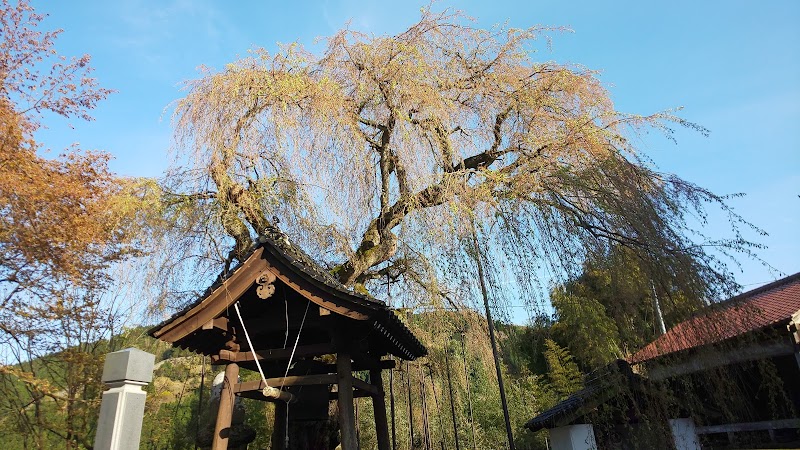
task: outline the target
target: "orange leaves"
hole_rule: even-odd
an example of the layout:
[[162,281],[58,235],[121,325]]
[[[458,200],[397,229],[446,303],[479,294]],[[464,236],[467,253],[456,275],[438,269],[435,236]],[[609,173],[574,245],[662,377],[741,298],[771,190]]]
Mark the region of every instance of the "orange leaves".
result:
[[[13,261],[13,266],[20,268],[42,267],[49,276],[64,275],[76,281],[89,272],[103,264],[104,247],[114,239],[113,219],[107,215],[107,205],[116,190],[106,164],[108,156],[100,154],[68,154],[57,160],[49,160],[39,157],[32,150],[18,148],[0,153],[0,230],[0,243]],[[9,257],[3,264],[12,263]]]
[[68,59],[55,53],[53,45],[61,31],[39,31],[37,27],[44,17],[35,13],[27,1],[23,0],[12,3],[8,0],[1,0],[0,5],[0,96],[5,100],[13,99],[14,109],[17,113],[26,115],[29,131],[37,129],[40,125],[41,114],[47,110],[66,118],[77,117],[84,120],[92,120],[89,112],[100,101],[109,95],[112,91],[98,87],[96,80],[90,77],[89,55]]
[[43,280],[62,277],[80,284],[89,281],[90,274],[108,263],[104,258],[111,253],[108,248],[119,244],[115,219],[110,216],[109,201],[120,190],[107,167],[108,156],[100,153],[82,153],[75,147],[56,159],[39,157],[33,134],[41,125],[41,113],[48,111],[67,118],[74,117],[90,120],[89,111],[111,91],[96,87],[96,81],[88,76],[91,71],[88,54],[69,60],[56,54],[52,46],[60,31],[38,31],[37,27],[42,19],[26,1],[11,2],[4,0],[0,4],[0,129],[0,244],[4,255],[0,269],[0,282],[12,280],[19,285],[27,279],[31,290],[47,283]]

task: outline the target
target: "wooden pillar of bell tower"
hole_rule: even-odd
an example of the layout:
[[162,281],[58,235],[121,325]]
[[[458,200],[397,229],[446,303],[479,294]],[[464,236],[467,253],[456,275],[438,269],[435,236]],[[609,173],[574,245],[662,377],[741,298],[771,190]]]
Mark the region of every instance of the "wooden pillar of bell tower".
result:
[[338,351],[337,354],[337,371],[338,401],[339,419],[342,450],[358,450],[358,443],[355,422],[354,397],[352,374],[352,364],[349,352]]
[[390,450],[389,430],[386,412],[386,407],[383,388],[383,384],[381,374],[381,369],[374,369],[370,371],[370,383],[379,391],[372,396],[373,409],[374,413],[378,450]]
[[271,450],[287,450],[286,442],[287,436],[287,415],[288,405],[282,401],[278,401],[274,403],[274,415],[275,413],[273,431],[271,442]]
[[231,431],[231,427],[235,398],[234,385],[238,382],[239,366],[235,363],[229,363],[226,367],[220,398],[212,444],[212,450],[227,450]]

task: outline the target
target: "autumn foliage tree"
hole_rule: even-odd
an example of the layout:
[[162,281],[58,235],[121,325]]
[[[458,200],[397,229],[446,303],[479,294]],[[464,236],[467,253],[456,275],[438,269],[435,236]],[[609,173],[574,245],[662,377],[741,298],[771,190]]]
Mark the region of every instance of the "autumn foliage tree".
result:
[[[90,111],[111,92],[98,86],[91,74],[88,55],[70,59],[57,55],[53,45],[60,31],[39,31],[42,16],[35,13],[26,0],[0,2],[0,351],[0,410],[4,421],[14,421],[29,439],[25,448],[49,448],[54,437],[70,448],[91,447],[90,436],[99,388],[99,359],[92,348],[113,324],[113,314],[99,299],[108,279],[105,269],[130,252],[129,206],[121,199],[124,183],[108,171],[108,154],[82,151],[75,146],[57,157],[47,157],[35,134],[52,118],[91,120]],[[61,411],[67,414],[55,418],[44,411]]]

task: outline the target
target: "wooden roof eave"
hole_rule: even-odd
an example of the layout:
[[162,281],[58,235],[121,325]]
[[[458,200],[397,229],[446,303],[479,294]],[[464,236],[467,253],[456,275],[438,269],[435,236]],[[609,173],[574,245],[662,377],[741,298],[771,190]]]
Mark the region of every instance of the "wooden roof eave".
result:
[[257,248],[241,266],[237,267],[233,274],[207,295],[202,301],[158,328],[150,331],[151,336],[170,343],[174,343],[193,332],[220,315],[237,300],[254,284],[256,279],[267,267],[266,261],[261,258],[264,249]]
[[[333,287],[317,279],[292,263],[268,246],[265,256],[274,275],[293,290],[319,306],[355,320],[367,320],[377,312],[386,308],[384,303],[377,301],[371,301]],[[342,300],[342,302],[338,303],[325,299],[325,297]]]
[[[372,312],[381,306],[329,287],[290,264],[286,264],[270,252],[264,252],[264,247],[259,247],[224,281],[207,295],[201,302],[149,333],[154,337],[170,343],[174,343],[194,332],[210,321],[220,316],[254,285],[259,277],[264,271],[268,271],[291,289],[318,306],[355,320],[368,320]],[[326,299],[325,297],[342,300],[340,303]]]

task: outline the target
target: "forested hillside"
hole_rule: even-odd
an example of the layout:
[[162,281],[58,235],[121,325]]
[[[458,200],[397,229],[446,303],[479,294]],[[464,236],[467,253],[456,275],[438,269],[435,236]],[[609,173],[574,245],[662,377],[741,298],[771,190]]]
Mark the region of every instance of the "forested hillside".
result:
[[[580,277],[553,290],[554,314],[537,316],[529,325],[497,324],[506,392],[517,449],[545,449],[544,434],[534,434],[522,428],[526,421],[582,388],[584,375],[624,356],[639,343],[628,341],[627,335],[640,339],[653,334],[652,288],[631,277],[630,265],[622,267],[629,276],[620,278],[612,273],[606,260],[587,265]],[[48,384],[80,387],[82,394],[72,413],[72,421],[79,420],[79,428],[68,423],[70,413],[50,398],[34,402],[26,383],[10,375],[0,375],[3,391],[0,402],[1,428],[10,449],[62,447],[69,433],[80,437],[77,448],[90,448],[98,411],[102,357],[107,352],[134,346],[157,355],[154,381],[146,389],[148,396],[142,439],[142,449],[193,449],[197,433],[210,426],[207,414],[211,382],[221,368],[210,366],[208,358],[171,347],[146,335],[146,328],[140,326],[82,349],[69,349],[65,352],[91,363],[91,371],[76,371],[73,360],[62,354],[47,355],[28,364]],[[455,448],[456,432],[461,448],[491,449],[506,439],[498,389],[485,317],[473,311],[436,311],[401,314],[429,349],[429,357],[412,363],[400,362],[390,376],[384,376],[385,392],[393,395],[397,448],[408,448],[410,425],[414,427],[413,448],[426,448],[425,440],[434,448]],[[274,411],[270,404],[244,399],[248,424],[258,432],[251,449],[269,448]],[[359,435],[363,448],[373,448],[375,441],[372,408],[369,398],[357,400]],[[621,305],[626,294],[632,310],[638,304],[639,318],[632,312],[615,315],[610,307]],[[682,313],[670,305],[666,311],[667,321]],[[244,380],[258,379],[258,373],[243,371]],[[584,296],[580,302],[573,298],[578,295]]]
[[[148,394],[141,447],[148,449],[190,449],[209,424],[207,400],[216,371],[204,357],[171,348],[146,336],[147,327],[190,305],[244,261],[260,239],[275,229],[345,290],[385,300],[428,349],[428,356],[412,363],[401,361],[385,380],[397,449],[505,448],[508,421],[518,449],[547,449],[544,436],[523,430],[525,421],[584,387],[585,376],[627,356],[705,304],[728,297],[740,288],[729,265],[761,248],[747,237],[764,233],[730,208],[731,196],[721,195],[658,168],[642,150],[649,132],[674,140],[676,128],[708,135],[707,129],[667,110],[641,113],[620,111],[595,69],[538,57],[565,28],[533,25],[481,28],[462,12],[423,6],[417,21],[398,34],[366,34],[345,26],[312,50],[297,43],[257,49],[217,70],[203,69],[168,107],[173,135],[173,164],[153,177],[117,175],[108,166],[115,150],[93,151],[76,144],[54,152],[39,139],[49,125],[91,121],[97,105],[114,93],[93,78],[91,56],[62,55],[55,43],[60,35],[27,0],[0,0],[0,436],[7,449],[92,448],[102,389],[100,381],[104,354],[132,346],[156,354],[157,367]],[[259,434],[254,449],[269,449],[273,407],[246,400],[247,421]],[[374,448],[375,438],[369,399],[357,400],[357,418],[362,448]],[[706,235],[708,222],[721,216],[721,236]],[[242,337],[231,333],[230,348],[238,353]]]

